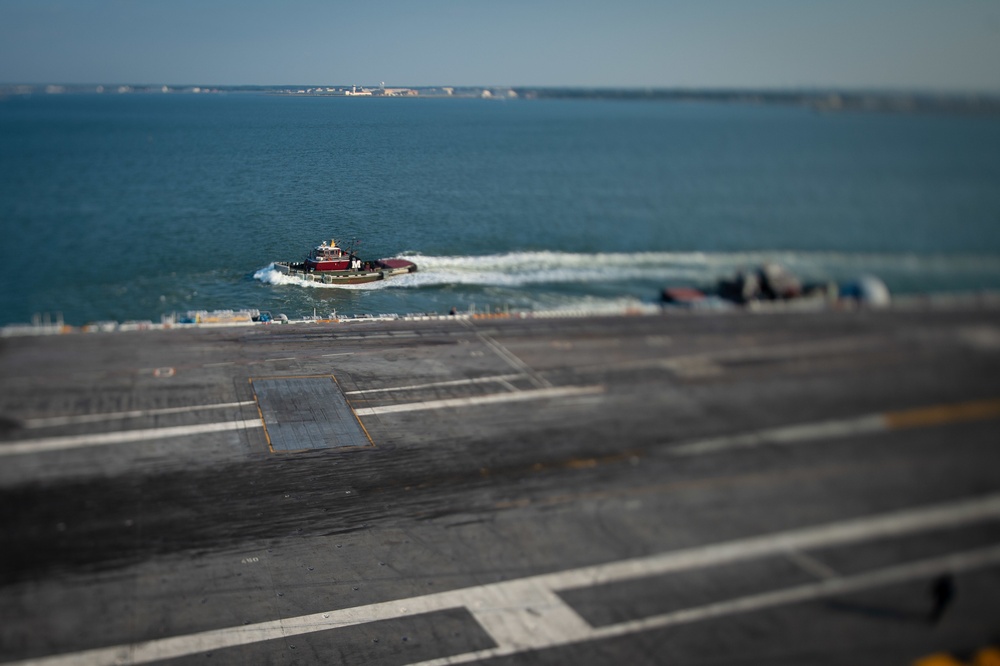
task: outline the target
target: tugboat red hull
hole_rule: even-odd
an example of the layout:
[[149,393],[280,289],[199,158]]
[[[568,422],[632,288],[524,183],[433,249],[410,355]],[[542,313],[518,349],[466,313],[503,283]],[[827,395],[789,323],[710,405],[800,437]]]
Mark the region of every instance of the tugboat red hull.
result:
[[308,270],[315,271],[339,271],[350,270],[350,261],[346,260],[340,261],[316,261],[312,259],[307,259],[305,262]]
[[336,242],[324,243],[319,246],[302,262],[275,262],[273,267],[281,273],[308,281],[326,284],[359,284],[376,281],[403,274],[415,272],[418,268],[413,262],[397,258],[363,261],[357,258],[352,251],[347,252],[336,246]]
[[417,266],[412,262],[394,259],[372,262],[373,267],[367,270],[321,271],[310,270],[305,263],[274,262],[275,269],[284,274],[311,282],[326,284],[359,284],[378,281],[417,271]]

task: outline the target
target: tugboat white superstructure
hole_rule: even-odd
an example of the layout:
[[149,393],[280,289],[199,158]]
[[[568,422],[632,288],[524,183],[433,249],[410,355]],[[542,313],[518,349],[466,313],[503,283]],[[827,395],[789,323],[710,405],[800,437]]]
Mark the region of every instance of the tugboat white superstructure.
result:
[[317,245],[302,262],[275,262],[274,266],[277,271],[289,276],[327,284],[357,284],[377,281],[398,275],[414,272],[418,269],[416,264],[407,260],[395,258],[364,261],[358,258],[353,250],[346,250],[338,246],[335,240]]

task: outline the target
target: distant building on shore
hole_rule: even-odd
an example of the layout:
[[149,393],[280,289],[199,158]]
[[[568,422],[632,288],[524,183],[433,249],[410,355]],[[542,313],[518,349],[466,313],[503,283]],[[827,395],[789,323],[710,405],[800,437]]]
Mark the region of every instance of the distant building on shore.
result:
[[377,89],[369,89],[364,87],[352,86],[350,90],[344,90],[345,96],[377,96],[388,97],[411,96],[419,96],[419,91],[409,88],[386,88],[384,81]]

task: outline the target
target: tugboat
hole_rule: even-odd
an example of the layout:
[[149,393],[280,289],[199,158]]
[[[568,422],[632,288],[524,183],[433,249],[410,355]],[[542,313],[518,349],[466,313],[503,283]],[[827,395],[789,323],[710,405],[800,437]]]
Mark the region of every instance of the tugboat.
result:
[[311,251],[303,262],[274,262],[274,269],[286,275],[324,284],[358,284],[376,281],[399,275],[415,272],[417,268],[416,264],[407,260],[395,258],[363,261],[357,257],[353,248],[346,250],[338,246],[336,240],[332,240],[328,243],[325,241]]

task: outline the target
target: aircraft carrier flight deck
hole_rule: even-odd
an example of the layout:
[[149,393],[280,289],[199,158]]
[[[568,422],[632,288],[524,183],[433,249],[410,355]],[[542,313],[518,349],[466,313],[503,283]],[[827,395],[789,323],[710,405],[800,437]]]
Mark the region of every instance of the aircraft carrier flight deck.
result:
[[0,664],[584,664],[627,663],[906,664],[941,651],[964,661],[1000,640],[1000,314],[994,303],[813,312],[695,313],[600,317],[402,320],[13,337],[0,339]]

